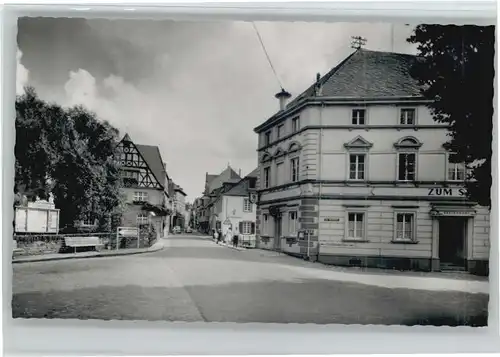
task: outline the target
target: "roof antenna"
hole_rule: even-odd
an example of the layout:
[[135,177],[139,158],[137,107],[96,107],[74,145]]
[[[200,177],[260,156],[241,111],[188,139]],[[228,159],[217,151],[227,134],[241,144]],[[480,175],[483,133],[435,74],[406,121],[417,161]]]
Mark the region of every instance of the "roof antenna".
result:
[[360,36],[352,36],[351,39],[352,37],[351,47],[357,50],[361,49],[365,44],[366,46],[367,39]]

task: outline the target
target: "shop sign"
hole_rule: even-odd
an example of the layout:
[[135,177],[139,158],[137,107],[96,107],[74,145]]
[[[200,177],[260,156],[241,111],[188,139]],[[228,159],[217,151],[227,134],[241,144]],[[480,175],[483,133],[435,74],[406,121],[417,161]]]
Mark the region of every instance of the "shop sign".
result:
[[429,188],[428,191],[428,196],[448,196],[446,197],[453,196],[457,196],[461,197],[466,195],[466,189],[464,188]]

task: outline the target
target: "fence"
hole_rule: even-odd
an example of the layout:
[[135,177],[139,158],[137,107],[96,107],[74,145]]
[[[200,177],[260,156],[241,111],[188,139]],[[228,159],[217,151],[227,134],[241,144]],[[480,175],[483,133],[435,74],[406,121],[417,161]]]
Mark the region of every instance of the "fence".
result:
[[[74,250],[65,249],[64,238],[69,237],[98,237],[101,245],[99,249],[111,250],[112,249],[120,249],[139,248],[149,247],[155,243],[157,239],[153,239],[140,230],[139,237],[130,237],[118,239],[117,233],[86,233],[64,234],[16,234],[13,236],[14,242],[14,255],[39,255],[60,253],[73,252]],[[95,247],[90,247],[79,249],[79,251],[86,250],[95,250]]]

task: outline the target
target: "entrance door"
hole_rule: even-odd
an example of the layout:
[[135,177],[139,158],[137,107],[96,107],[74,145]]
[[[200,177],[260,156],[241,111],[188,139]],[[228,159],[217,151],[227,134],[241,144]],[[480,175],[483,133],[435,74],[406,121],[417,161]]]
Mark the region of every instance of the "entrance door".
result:
[[439,219],[439,256],[442,269],[457,267],[464,268],[466,264],[467,255],[466,250],[466,222],[464,218],[460,217],[444,217]]
[[282,225],[282,219],[281,214],[278,214],[274,219],[274,232],[275,230],[274,239],[274,249],[279,250],[281,249],[281,245]]

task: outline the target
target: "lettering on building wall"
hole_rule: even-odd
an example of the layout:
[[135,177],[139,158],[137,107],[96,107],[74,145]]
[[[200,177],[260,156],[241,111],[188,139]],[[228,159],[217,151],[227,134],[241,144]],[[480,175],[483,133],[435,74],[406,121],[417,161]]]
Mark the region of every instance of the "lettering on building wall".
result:
[[324,218],[324,221],[331,222],[339,222],[340,220],[340,218],[336,217],[328,217]]
[[465,196],[467,191],[463,188],[456,189],[452,188],[430,188],[428,192],[428,196]]

